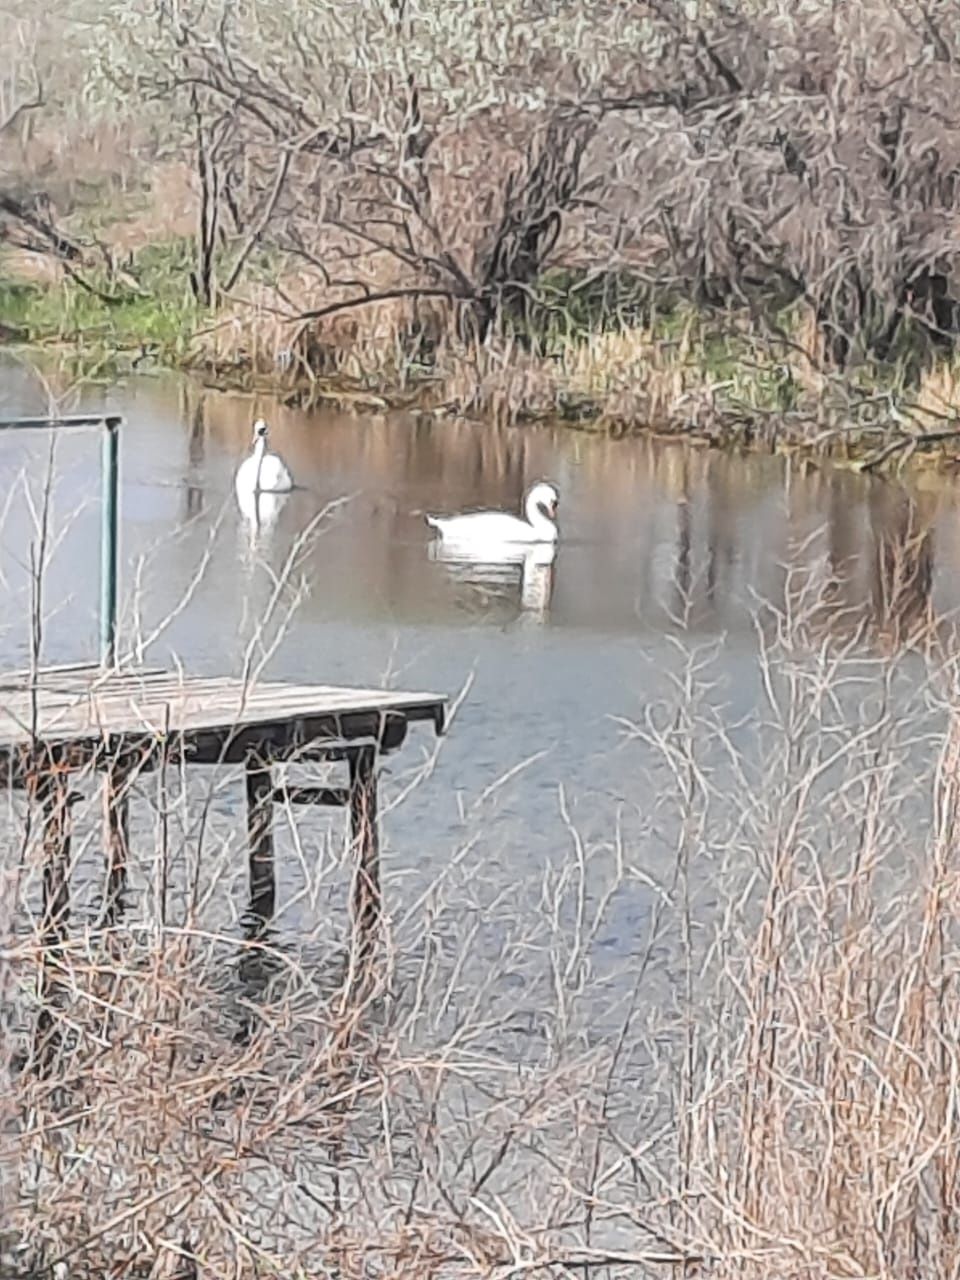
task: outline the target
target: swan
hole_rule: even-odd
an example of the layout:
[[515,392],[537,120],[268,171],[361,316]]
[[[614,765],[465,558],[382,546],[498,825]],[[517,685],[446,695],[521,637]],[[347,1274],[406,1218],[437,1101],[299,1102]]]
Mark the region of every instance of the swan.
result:
[[263,493],[282,493],[290,491],[294,487],[291,474],[280,456],[267,448],[268,427],[264,419],[257,419],[253,428],[253,447],[251,453],[238,468],[235,479],[235,486],[238,497]]
[[559,498],[554,485],[540,481],[529,489],[524,502],[525,519],[507,513],[483,511],[448,517],[426,514],[425,519],[428,525],[436,530],[444,542],[465,545],[492,545],[556,543],[558,535],[556,516]]

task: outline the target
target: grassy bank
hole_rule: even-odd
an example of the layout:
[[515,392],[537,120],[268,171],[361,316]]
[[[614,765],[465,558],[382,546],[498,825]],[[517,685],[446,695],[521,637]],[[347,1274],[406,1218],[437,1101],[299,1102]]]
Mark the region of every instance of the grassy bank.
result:
[[952,231],[960,208],[960,125],[950,107],[960,91],[960,47],[948,0],[935,0],[920,23],[893,0],[843,7],[815,0],[801,14],[770,0],[743,9],[709,1],[690,10],[650,3],[543,5],[533,0],[470,3],[464,23],[451,23],[448,5],[357,7],[345,18],[299,0],[280,14],[274,0],[180,7],[169,23],[136,6],[123,24],[78,0],[65,42],[37,13],[17,26],[26,55],[10,72],[9,113],[0,123],[0,322],[8,339],[66,344],[85,360],[172,363],[225,385],[265,385],[303,404],[330,399],[522,422],[549,419],[616,433],[668,431],[724,444],[845,454],[867,466],[951,462],[960,402],[955,390],[960,333],[960,252]]
[[718,446],[797,450],[847,459],[855,466],[953,465],[960,437],[960,366],[904,341],[895,359],[831,371],[816,320],[802,303],[789,303],[761,315],[749,309],[696,307],[684,299],[617,281],[610,304],[603,287],[569,276],[544,276],[526,313],[480,344],[454,338],[449,306],[426,307],[418,299],[370,304],[314,321],[296,319],[298,293],[306,310],[312,282],[305,278],[271,279],[265,263],[254,282],[216,308],[200,306],[188,284],[193,244],[184,238],[142,247],[129,255],[123,271],[30,272],[15,255],[0,261],[0,331],[7,342],[58,348],[83,369],[117,374],[158,365],[188,370],[217,386],[268,389],[299,405],[395,406],[514,423],[560,420],[578,429],[626,435],[648,431],[681,435]]
[[279,15],[275,0],[178,7],[175,22],[136,5],[122,23],[86,0],[71,7],[66,41],[32,0],[16,28],[26,55],[12,68],[0,133],[0,322],[8,339],[67,344],[85,360],[176,363],[223,384],[264,384],[303,404],[331,399],[519,422],[552,419],[611,432],[670,431],[725,444],[846,454],[867,466],[949,462],[957,427],[956,363],[960,340],[960,253],[952,231],[960,208],[960,125],[950,107],[960,91],[960,47],[949,0],[934,0],[921,22],[893,0],[843,7],[816,0],[796,14],[771,0],[742,9],[710,0],[692,9],[646,3],[471,3],[461,24],[444,5],[355,7],[347,17],[297,0]]
[[101,268],[77,268],[75,274],[38,265],[17,255],[0,260],[0,324],[5,341],[65,348],[89,366],[149,355],[165,365],[180,365],[188,359],[192,340],[202,320],[202,311],[184,283],[184,271],[188,269],[190,242],[174,242],[140,249],[131,264],[137,275],[127,270],[112,276]]

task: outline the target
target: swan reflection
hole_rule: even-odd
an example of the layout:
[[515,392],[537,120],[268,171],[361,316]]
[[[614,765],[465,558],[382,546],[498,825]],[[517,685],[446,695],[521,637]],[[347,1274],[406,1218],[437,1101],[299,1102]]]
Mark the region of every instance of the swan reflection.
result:
[[273,528],[281,511],[289,498],[289,493],[271,492],[243,492],[237,490],[236,497],[251,548],[261,541]]
[[446,544],[439,538],[428,545],[429,558],[444,565],[449,576],[456,581],[503,595],[514,596],[518,578],[520,586],[519,601],[522,610],[542,618],[548,611],[552,594],[557,549],[554,543],[504,546],[493,553],[489,547],[473,549],[458,545]]

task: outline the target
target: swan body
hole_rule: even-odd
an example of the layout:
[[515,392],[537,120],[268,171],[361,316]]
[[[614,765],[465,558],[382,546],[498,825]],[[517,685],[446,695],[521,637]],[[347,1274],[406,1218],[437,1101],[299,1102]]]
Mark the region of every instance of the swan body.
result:
[[529,490],[524,501],[524,518],[501,512],[477,512],[448,517],[427,514],[425,518],[428,525],[437,530],[443,542],[473,547],[510,546],[544,543],[555,544],[558,536],[556,515],[559,498],[554,485],[540,481]]
[[257,419],[253,429],[253,447],[251,453],[238,468],[235,479],[235,486],[238,498],[267,493],[285,493],[293,489],[293,479],[286,465],[281,457],[267,448],[268,427],[264,419]]

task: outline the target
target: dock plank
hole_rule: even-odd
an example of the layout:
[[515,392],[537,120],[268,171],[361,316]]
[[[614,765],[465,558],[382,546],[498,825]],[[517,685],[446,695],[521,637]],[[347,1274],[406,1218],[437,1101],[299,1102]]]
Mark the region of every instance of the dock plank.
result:
[[138,668],[106,673],[95,667],[44,668],[35,673],[21,672],[0,676],[0,751],[3,755],[40,744],[87,744],[109,741],[115,745],[132,745],[169,733],[211,753],[239,734],[261,729],[283,738],[287,733],[303,744],[314,736],[357,736],[391,715],[410,720],[431,720],[441,730],[447,699],[437,694],[270,681],[245,683],[238,678],[198,676],[155,668]]

